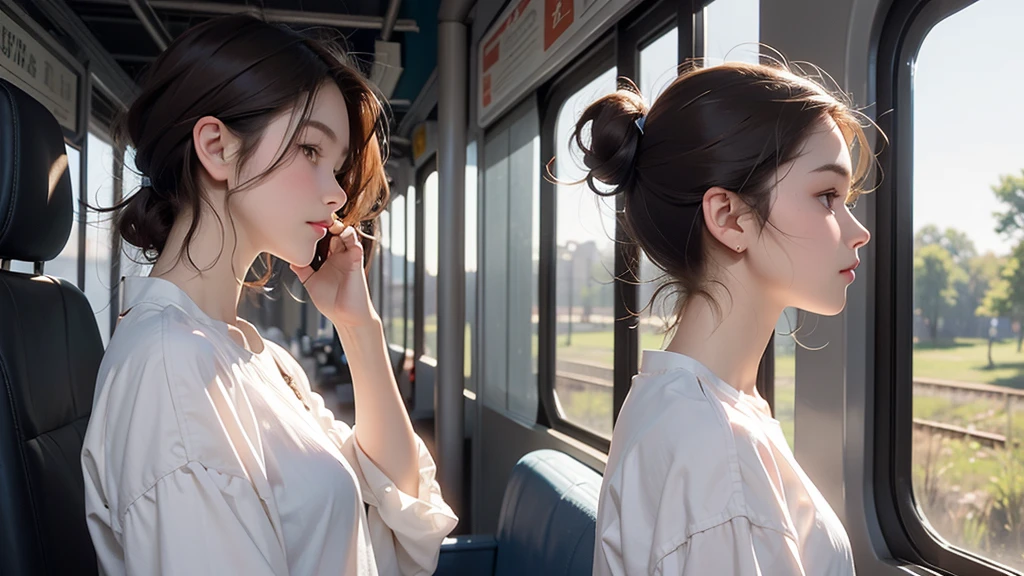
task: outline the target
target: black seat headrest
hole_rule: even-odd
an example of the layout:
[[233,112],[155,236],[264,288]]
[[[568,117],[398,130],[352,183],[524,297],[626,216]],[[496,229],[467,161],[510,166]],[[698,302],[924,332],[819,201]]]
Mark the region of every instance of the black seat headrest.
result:
[[69,237],[73,218],[73,205],[71,181],[62,130],[54,117],[44,106],[20,89],[0,78],[0,259],[33,262],[48,261],[57,257],[63,249]]

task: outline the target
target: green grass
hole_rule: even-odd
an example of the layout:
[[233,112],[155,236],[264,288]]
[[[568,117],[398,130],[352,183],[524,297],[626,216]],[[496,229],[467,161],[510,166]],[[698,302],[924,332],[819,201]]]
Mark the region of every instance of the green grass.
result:
[[1017,345],[1015,339],[994,342],[992,353],[995,369],[987,369],[987,341],[983,339],[958,338],[953,341],[935,343],[925,342],[915,344],[913,356],[913,373],[915,377],[922,377],[1007,386],[1024,389],[1024,354],[1017,352]]

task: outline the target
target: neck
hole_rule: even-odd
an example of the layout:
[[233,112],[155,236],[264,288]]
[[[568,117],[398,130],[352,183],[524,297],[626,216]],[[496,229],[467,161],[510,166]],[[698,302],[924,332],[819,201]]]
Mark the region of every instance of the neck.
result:
[[751,283],[742,281],[746,275],[738,271],[722,275],[732,281],[711,285],[714,289],[712,296],[719,305],[717,310],[706,298],[694,296],[684,306],[680,314],[677,328],[666,349],[670,351],[686,355],[704,364],[721,379],[741,392],[756,396],[756,383],[758,367],[784,306],[773,303],[762,294],[750,290]]
[[227,214],[215,214],[206,204],[195,232],[186,250],[186,235],[192,220],[191,213],[180,213],[174,223],[163,250],[149,275],[170,281],[183,290],[206,315],[235,327],[237,319],[237,308],[244,282],[245,275],[258,255],[242,237],[236,237]]

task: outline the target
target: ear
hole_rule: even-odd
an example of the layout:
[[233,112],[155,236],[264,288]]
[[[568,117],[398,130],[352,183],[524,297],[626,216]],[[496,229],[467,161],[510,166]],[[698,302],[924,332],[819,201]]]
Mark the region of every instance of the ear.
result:
[[748,247],[752,237],[753,227],[753,220],[750,208],[735,193],[720,187],[712,187],[704,194],[702,206],[705,224],[707,229],[712,236],[729,251],[737,254],[745,251]]
[[234,134],[217,118],[210,116],[205,116],[196,122],[193,128],[193,143],[199,160],[209,175],[214,181],[226,183],[230,187],[236,175],[236,158],[241,142],[239,138]]

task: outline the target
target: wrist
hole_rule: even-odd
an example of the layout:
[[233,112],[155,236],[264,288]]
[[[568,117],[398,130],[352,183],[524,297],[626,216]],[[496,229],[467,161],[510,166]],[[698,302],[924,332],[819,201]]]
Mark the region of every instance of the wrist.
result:
[[338,331],[340,336],[344,333],[349,333],[355,336],[370,334],[375,334],[383,331],[383,325],[382,320],[376,312],[372,312],[371,314],[364,318],[354,322],[350,319],[344,322],[335,321],[334,319],[328,318]]

